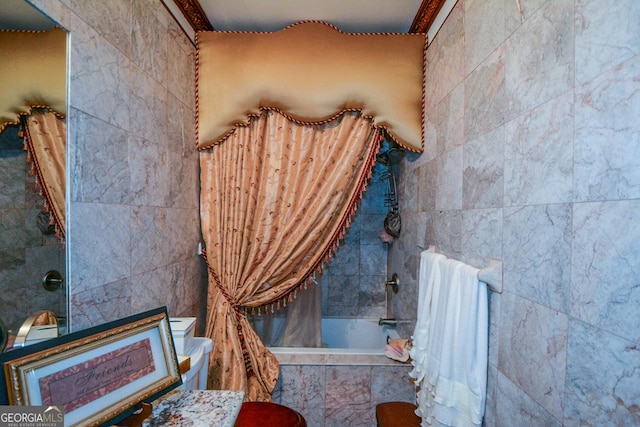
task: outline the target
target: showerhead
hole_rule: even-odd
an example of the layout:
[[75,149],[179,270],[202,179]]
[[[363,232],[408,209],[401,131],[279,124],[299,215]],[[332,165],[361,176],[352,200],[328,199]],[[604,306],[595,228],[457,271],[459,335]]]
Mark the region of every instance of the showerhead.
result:
[[390,161],[390,154],[394,152],[398,152],[403,153],[406,151],[401,147],[393,147],[388,150],[379,154],[376,156],[376,160],[381,164],[386,166],[389,165]]
[[387,166],[389,163],[389,159],[388,152],[385,152],[378,154],[376,157],[377,162],[381,164],[382,165]]

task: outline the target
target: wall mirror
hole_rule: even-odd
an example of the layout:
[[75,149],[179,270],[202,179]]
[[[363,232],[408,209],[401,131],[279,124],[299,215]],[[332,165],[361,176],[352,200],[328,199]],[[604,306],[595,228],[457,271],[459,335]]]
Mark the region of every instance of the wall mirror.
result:
[[49,323],[55,323],[55,330],[64,334],[68,309],[68,284],[66,280],[67,252],[64,238],[66,233],[66,131],[68,75],[67,68],[68,34],[55,22],[24,0],[2,0],[0,11],[0,328],[2,332],[0,351],[11,346],[20,333],[24,336],[28,335],[27,326],[47,327],[40,320],[44,311]]

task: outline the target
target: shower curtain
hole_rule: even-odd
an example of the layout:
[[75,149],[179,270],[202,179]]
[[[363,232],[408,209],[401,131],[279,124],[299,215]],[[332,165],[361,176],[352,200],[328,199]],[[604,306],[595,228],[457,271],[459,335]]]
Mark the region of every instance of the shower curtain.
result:
[[246,390],[246,400],[268,400],[278,377],[278,364],[250,326],[246,313],[259,309],[277,310],[290,302],[313,278],[334,251],[355,210],[375,160],[381,131],[410,151],[421,152],[424,145],[424,77],[426,66],[426,34],[349,34],[321,21],[306,21],[272,33],[224,31],[199,32],[197,36],[197,143],[201,164],[201,224],[209,275],[206,332],[215,342],[210,365],[211,388]]
[[315,282],[305,290],[299,292],[297,298],[290,302],[280,311],[272,314],[268,311],[252,316],[252,325],[261,338],[264,344],[269,347],[322,347],[322,285]]
[[45,210],[50,214],[51,224],[55,225],[56,235],[64,240],[66,235],[65,224],[65,196],[66,126],[65,121],[49,110],[35,109],[27,116],[22,115],[25,149],[28,153],[28,161],[32,163],[31,174],[36,176],[36,184],[39,188],[45,200]]
[[278,378],[279,365],[276,359],[265,347],[249,323],[246,313],[256,309],[275,311],[291,302],[310,282],[335,250],[347,227],[364,190],[379,147],[380,131],[366,118],[355,112],[345,112],[337,117],[316,124],[295,122],[277,111],[263,110],[260,116],[251,118],[249,125],[240,127],[225,141],[200,153],[201,175],[201,218],[205,249],[203,253],[209,274],[206,335],[214,340],[210,366],[210,389],[245,390],[247,400],[268,400]]
[[292,302],[287,311],[283,329],[281,336],[277,343],[278,346],[287,347],[322,347],[321,323],[322,317],[321,285],[315,282],[310,288],[300,293],[297,299]]

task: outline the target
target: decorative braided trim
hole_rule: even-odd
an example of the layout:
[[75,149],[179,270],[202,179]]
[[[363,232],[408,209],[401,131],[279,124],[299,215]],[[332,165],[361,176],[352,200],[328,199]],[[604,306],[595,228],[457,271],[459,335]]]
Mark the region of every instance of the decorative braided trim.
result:
[[[293,122],[304,125],[320,125],[334,120],[347,112],[357,112],[364,118],[371,120],[376,128],[384,130],[386,135],[398,145],[411,152],[420,153],[424,150],[425,142],[425,135],[424,130],[421,132],[421,149],[419,150],[414,147],[404,144],[396,138],[386,126],[376,126],[374,116],[362,114],[362,109],[356,108],[348,108],[337,112],[329,118],[315,121],[303,121],[292,117],[277,107],[261,106],[259,113],[250,113],[246,116],[249,120],[253,117],[260,117],[266,111],[273,111],[277,112]],[[196,150],[201,151],[209,149],[213,146],[221,144],[233,134],[238,127],[244,127],[249,126],[249,122],[234,124],[230,130],[216,140],[202,146],[198,145],[199,131],[199,95],[198,84],[200,76],[199,69],[199,58],[198,37],[199,31],[195,37],[196,50],[195,67],[195,107],[196,111],[195,138],[195,144]],[[299,25],[309,23],[317,23],[325,25],[343,34],[350,35],[397,35],[414,36],[418,35],[426,37],[426,34],[413,32],[408,33],[390,32],[362,33],[364,32],[352,33],[346,33],[341,30],[332,24],[319,20],[303,20],[286,26],[283,30]],[[422,128],[424,129],[426,120],[425,114],[426,96],[426,78],[427,58],[426,51],[428,47],[428,43],[424,42],[423,59],[422,100],[421,116]],[[241,31],[227,30],[217,31],[216,32],[231,34],[268,34],[273,32],[263,31]]]
[[7,126],[14,125],[20,125],[23,117],[26,117],[31,115],[34,109],[39,109],[46,110],[52,113],[57,117],[63,121],[66,117],[66,116],[52,109],[50,106],[41,104],[34,104],[27,106],[28,110],[29,111],[25,112],[16,113],[16,120],[12,121],[7,121],[0,124],[0,133],[5,130]]
[[[302,24],[313,23],[323,24],[343,34],[350,35],[393,35],[412,36],[421,35],[421,32],[414,33],[392,32],[345,32],[334,25],[325,21],[319,20],[302,20],[294,23],[290,24],[278,31],[282,31]],[[214,30],[219,33],[236,34],[269,34],[274,32],[272,31],[261,31],[239,30]]]
[[199,40],[198,35],[200,33],[196,33],[195,36],[195,79],[194,83],[195,89],[195,124],[194,145],[197,150],[198,148],[199,122],[199,110],[200,112],[199,104],[200,104],[198,87],[199,77],[200,71],[199,73],[200,56],[199,54],[200,50],[198,47]]
[[[50,224],[55,226],[55,237],[60,238],[63,248],[66,244],[66,237],[62,226],[61,228],[62,221],[57,210],[53,209],[49,201],[52,199],[47,187],[44,183],[43,174],[41,167],[33,153],[33,143],[28,128],[25,123],[22,129],[20,135],[23,136],[23,148],[27,153],[27,157],[26,161],[31,164],[29,175],[36,177],[35,182],[35,186],[44,199],[44,209],[50,216]],[[27,120],[27,114],[22,117]]]
[[[420,153],[424,151],[424,149],[426,142],[425,136],[426,118],[426,89],[427,57],[427,53],[428,43],[425,43],[423,53],[423,75],[422,86],[421,109],[421,121],[422,125],[421,136],[421,147],[422,151]],[[398,142],[392,137],[396,143]],[[418,152],[413,150],[411,151]]]
[[[217,140],[205,146],[195,147],[199,151],[205,151],[216,145],[219,145],[224,142],[235,133],[236,129],[240,127],[246,127],[250,125],[250,120],[260,118],[267,112],[276,112],[289,120],[297,124],[307,126],[313,126],[322,125],[333,121],[337,119],[341,116],[348,113],[356,113],[363,118],[368,120],[372,123],[372,127],[379,132],[384,131],[384,133],[398,145],[409,151],[417,153],[421,152],[414,147],[404,144],[400,141],[390,132],[386,126],[382,126],[376,125],[374,116],[363,114],[362,109],[358,108],[346,108],[336,113],[332,116],[328,118],[315,121],[306,121],[294,118],[277,107],[260,107],[260,113],[251,113],[247,115],[249,121],[241,123],[237,123],[226,133]],[[422,102],[424,106],[425,98],[425,87],[423,83]],[[196,112],[196,135],[198,132],[198,115]],[[424,108],[422,108],[422,115],[423,127],[425,118]],[[422,149],[424,146],[424,131],[422,139]],[[426,67],[426,63],[422,67]],[[197,95],[196,97],[196,105],[197,103]]]
[[[4,32],[25,33],[45,33],[51,31],[51,29],[50,29],[46,30],[23,29],[0,29],[0,32]],[[62,27],[56,26],[55,25],[52,29],[60,28]]]

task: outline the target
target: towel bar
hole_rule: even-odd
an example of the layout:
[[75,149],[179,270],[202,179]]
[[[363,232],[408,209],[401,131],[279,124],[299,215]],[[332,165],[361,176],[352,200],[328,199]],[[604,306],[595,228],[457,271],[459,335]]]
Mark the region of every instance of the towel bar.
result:
[[[479,270],[477,276],[478,280],[486,284],[491,291],[498,293],[502,293],[503,289],[503,263],[499,260],[491,259],[488,266]],[[430,245],[426,252],[436,252],[435,245]]]

